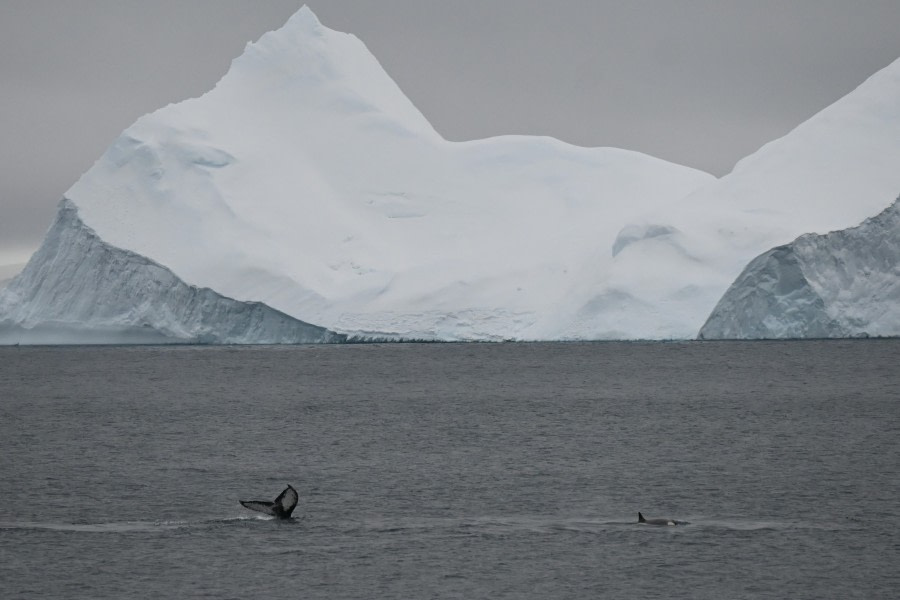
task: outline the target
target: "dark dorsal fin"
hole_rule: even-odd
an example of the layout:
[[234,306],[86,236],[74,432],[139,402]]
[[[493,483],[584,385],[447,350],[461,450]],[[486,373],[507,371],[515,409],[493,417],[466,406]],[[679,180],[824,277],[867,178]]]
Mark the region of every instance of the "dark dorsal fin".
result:
[[639,513],[638,511],[638,521],[639,523],[643,523],[647,521],[646,520],[640,511]]

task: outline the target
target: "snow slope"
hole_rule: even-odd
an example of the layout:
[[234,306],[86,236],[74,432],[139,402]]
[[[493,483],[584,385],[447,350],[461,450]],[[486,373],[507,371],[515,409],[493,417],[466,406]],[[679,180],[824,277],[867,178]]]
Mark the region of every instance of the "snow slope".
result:
[[80,221],[74,205],[63,200],[55,222],[40,247],[21,273],[0,295],[0,343],[10,344],[71,343],[236,343],[244,344],[275,343],[312,343],[341,341],[341,336],[299,321],[259,303],[238,302],[208,290],[186,285],[164,267],[142,256],[110,246]]
[[890,207],[856,227],[821,235],[810,234],[799,237],[791,243],[768,251],[751,261],[717,305],[699,335],[704,338],[812,338],[868,336],[900,336],[900,197]]
[[304,7],[282,28],[251,44],[211,92],[140,118],[66,194],[86,224],[111,245],[143,255],[168,268],[183,281],[243,301],[259,301],[299,319],[344,332],[397,337],[460,339],[595,337],[603,332],[568,326],[583,308],[570,302],[610,267],[613,237],[631,215],[654,210],[713,180],[710,175],[624,149],[575,147],[551,138],[512,136],[460,143],[442,140],[357,38],[322,27],[310,10]]
[[656,233],[620,249],[612,275],[602,284],[609,289],[632,289],[656,307],[665,307],[667,319],[676,314],[699,328],[729,286],[750,260],[771,248],[787,243],[803,233],[824,233],[853,226],[882,211],[900,187],[900,59],[869,78],[854,91],[817,114],[781,138],[770,143],[738,163],[732,173],[655,212],[646,215],[635,224]]

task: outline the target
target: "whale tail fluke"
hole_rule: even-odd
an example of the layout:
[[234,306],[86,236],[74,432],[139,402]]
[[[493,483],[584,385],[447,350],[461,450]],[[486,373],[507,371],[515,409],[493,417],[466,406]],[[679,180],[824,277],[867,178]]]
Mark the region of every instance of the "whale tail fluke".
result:
[[297,491],[292,486],[288,485],[275,500],[276,510],[282,514],[284,518],[288,518],[296,506],[299,499]]
[[298,492],[289,484],[273,502],[252,500],[248,501],[239,500],[240,504],[246,508],[272,516],[283,519],[289,519],[299,500]]
[[246,508],[272,516],[277,516],[274,509],[274,503],[267,501],[246,501],[240,500],[240,504]]

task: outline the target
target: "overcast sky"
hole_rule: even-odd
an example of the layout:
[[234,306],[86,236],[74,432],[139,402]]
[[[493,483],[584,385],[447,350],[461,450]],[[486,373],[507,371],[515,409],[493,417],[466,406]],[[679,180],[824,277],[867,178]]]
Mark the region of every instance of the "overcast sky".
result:
[[[851,91],[868,76],[900,57],[900,0],[308,0],[308,4],[327,27],[357,34],[438,131],[451,141],[511,133],[551,135],[576,145],[626,147],[723,176],[739,160]],[[41,241],[61,196],[127,126],[143,114],[211,89],[248,42],[280,26],[303,4],[295,0],[0,0],[0,265],[24,261]]]

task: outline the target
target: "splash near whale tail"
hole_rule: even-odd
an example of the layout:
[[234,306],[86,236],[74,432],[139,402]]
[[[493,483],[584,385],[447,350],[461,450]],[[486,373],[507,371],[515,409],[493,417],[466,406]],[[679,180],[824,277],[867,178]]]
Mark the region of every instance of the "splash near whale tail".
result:
[[283,519],[289,519],[299,500],[298,492],[289,484],[273,502],[252,500],[248,501],[239,500],[240,504],[246,508],[272,516]]

